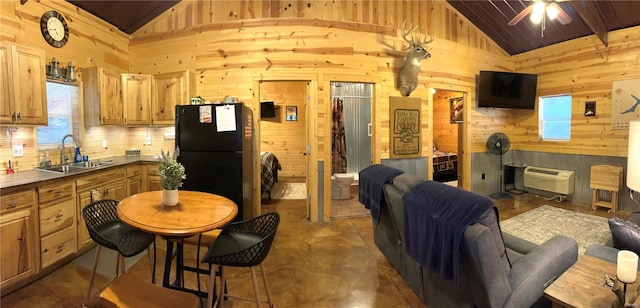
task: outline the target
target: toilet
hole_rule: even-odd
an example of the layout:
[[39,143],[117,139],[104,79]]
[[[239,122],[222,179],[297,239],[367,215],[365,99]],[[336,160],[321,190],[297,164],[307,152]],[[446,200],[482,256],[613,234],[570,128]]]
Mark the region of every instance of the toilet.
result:
[[343,200],[351,198],[351,191],[350,187],[354,180],[354,176],[347,174],[334,174],[331,178],[332,191],[331,192],[331,200]]

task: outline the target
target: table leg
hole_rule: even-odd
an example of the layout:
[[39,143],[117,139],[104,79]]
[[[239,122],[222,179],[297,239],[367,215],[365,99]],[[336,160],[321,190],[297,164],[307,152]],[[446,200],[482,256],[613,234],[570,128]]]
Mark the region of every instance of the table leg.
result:
[[174,285],[181,287],[184,287],[183,283],[184,281],[184,272],[182,266],[183,268],[184,256],[184,249],[183,251],[184,245],[182,241],[183,240],[181,240],[176,243],[177,251],[176,260],[177,258],[176,267],[176,279],[174,283]]
[[170,283],[169,281],[170,277],[171,266],[173,251],[173,241],[172,241],[168,239],[166,241],[166,251],[165,262],[163,278],[163,287],[169,287]]

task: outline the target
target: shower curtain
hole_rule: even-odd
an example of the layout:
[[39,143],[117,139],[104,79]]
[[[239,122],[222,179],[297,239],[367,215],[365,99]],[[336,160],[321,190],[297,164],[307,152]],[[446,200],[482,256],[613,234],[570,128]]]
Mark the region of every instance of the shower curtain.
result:
[[332,128],[332,174],[339,173],[346,173],[347,169],[347,159],[346,142],[344,125],[343,106],[343,99],[339,97],[334,97],[332,104],[333,115]]

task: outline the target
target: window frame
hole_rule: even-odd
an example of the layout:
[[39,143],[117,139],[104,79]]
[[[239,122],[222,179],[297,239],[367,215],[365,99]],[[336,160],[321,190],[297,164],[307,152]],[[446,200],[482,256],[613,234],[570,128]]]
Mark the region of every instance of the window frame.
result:
[[[36,142],[38,151],[42,151],[59,150],[61,145],[62,138],[58,141],[50,143],[41,143],[38,135],[41,127],[48,127],[52,123],[51,119],[52,115],[58,118],[63,118],[69,121],[70,128],[69,133],[74,135],[77,139],[78,145],[80,145],[81,135],[81,124],[80,117],[81,119],[80,97],[81,93],[78,85],[48,81],[46,82],[47,88],[47,107],[48,126],[41,126],[37,127],[35,132],[36,138]],[[69,92],[68,109],[68,113],[55,113],[54,108],[50,108],[50,100],[52,97],[49,86],[59,87],[60,86],[66,86],[75,88],[76,89]],[[65,141],[65,146],[75,146],[69,138]]]

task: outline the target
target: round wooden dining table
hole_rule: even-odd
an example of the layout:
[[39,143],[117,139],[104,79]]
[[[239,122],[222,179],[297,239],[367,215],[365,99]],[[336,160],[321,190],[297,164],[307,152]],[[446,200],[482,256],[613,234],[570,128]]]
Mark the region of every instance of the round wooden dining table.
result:
[[[181,286],[184,278],[184,270],[191,268],[183,266],[183,246],[182,239],[221,227],[232,221],[236,217],[238,210],[237,205],[228,198],[214,194],[194,191],[179,190],[178,204],[174,206],[166,206],[162,204],[162,191],[151,191],[132,195],[122,200],[117,207],[117,213],[120,219],[130,225],[146,232],[162,236],[166,239],[167,247],[163,277],[163,286],[169,288],[191,292],[201,296],[207,296],[200,291],[187,289]],[[173,245],[176,241],[176,281],[171,284],[169,280],[174,253]]]
[[174,206],[166,206],[162,204],[162,191],[152,191],[136,194],[123,199],[117,208],[118,217],[126,223],[147,232],[168,237],[187,237],[218,228],[232,221],[238,213],[237,205],[228,198],[214,194],[194,191],[179,190],[178,204]]

